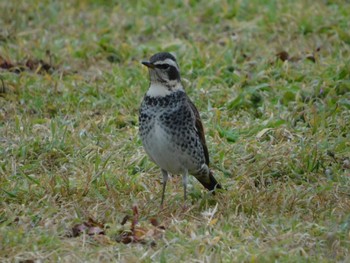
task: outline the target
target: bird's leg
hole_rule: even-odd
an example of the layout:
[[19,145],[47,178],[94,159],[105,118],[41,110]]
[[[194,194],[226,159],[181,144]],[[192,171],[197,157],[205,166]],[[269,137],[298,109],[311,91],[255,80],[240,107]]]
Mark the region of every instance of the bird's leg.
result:
[[184,191],[184,209],[186,208],[187,192],[188,175],[188,171],[186,169],[183,174],[182,180]]
[[163,189],[162,193],[161,206],[161,210],[163,207],[163,205],[165,193],[166,185],[168,178],[168,173],[167,171],[162,169],[161,172],[162,170],[163,180]]

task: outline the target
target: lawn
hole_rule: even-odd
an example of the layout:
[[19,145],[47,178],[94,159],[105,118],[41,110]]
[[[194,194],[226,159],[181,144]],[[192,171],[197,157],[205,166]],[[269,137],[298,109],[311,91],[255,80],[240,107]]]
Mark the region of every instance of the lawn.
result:
[[[0,262],[9,262],[229,262],[350,262],[350,2],[345,0],[291,1],[244,0],[186,1],[115,1],[99,0],[63,1],[0,1]],[[173,175],[167,186],[164,210],[159,208],[162,190],[160,170],[145,154],[138,135],[138,109],[148,86],[148,74],[141,61],[160,51],[173,52],[177,57],[186,91],[201,113],[214,175],[225,189],[212,196],[191,176],[187,209],[183,210],[183,190],[180,177]]]

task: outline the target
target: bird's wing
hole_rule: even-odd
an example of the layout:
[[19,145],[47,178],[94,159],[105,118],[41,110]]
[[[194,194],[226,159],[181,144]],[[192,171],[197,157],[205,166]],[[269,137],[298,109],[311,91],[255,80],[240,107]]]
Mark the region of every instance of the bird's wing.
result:
[[203,125],[201,120],[200,115],[197,109],[191,100],[187,97],[187,101],[191,109],[195,116],[195,126],[196,132],[199,137],[200,141],[202,145],[205,157],[206,163],[209,167],[209,156],[208,149],[206,145],[206,143]]

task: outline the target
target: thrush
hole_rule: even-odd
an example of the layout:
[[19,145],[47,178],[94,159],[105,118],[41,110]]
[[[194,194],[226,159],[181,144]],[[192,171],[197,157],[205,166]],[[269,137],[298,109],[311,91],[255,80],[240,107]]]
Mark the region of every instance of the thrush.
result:
[[165,52],[161,52],[152,56],[149,61],[143,61],[142,64],[148,67],[150,83],[149,88],[143,99],[139,112],[139,133],[144,148],[151,160],[161,168],[163,179],[163,187],[161,201],[161,206],[163,206],[165,191],[169,173],[174,174],[182,174],[182,181],[184,189],[184,197],[185,203],[187,198],[187,190],[188,174],[192,175],[207,189],[211,191],[222,188],[214,177],[212,172],[209,168],[209,155],[202,123],[198,110],[185,92],[181,80],[179,67],[175,58],[172,54]]

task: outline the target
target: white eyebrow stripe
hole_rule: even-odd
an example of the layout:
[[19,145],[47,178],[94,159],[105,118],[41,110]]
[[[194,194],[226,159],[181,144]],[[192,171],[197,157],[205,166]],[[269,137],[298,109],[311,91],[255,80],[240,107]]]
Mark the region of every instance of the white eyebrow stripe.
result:
[[168,58],[162,61],[158,61],[153,64],[158,65],[162,65],[167,64],[173,66],[178,70],[179,70],[177,63],[173,60]]

